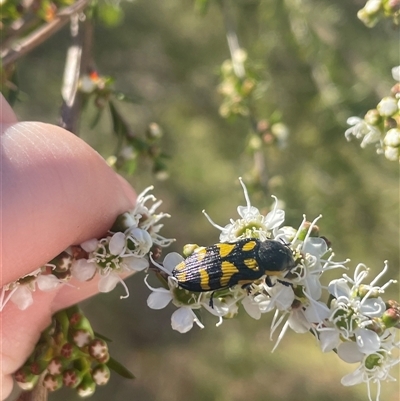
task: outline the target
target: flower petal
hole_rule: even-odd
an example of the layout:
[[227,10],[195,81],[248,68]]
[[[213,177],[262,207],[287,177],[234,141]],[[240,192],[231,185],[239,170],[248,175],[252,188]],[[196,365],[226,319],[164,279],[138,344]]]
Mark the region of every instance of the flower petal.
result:
[[189,331],[193,327],[194,319],[194,315],[191,309],[187,308],[181,307],[172,314],[171,319],[171,325],[174,330],[176,330],[181,333],[185,333]]
[[251,298],[248,296],[242,300],[242,304],[245,310],[249,315],[251,317],[254,319],[259,320],[261,317],[261,313],[260,309],[256,303],[252,302]]
[[348,363],[354,363],[362,361],[364,357],[364,354],[360,352],[356,343],[354,342],[346,342],[339,344],[339,345],[337,349],[337,355],[344,361]]
[[98,241],[99,242],[96,238],[92,239],[91,239],[84,242],[80,245],[82,249],[89,253],[95,251],[98,245]]
[[37,277],[36,282],[38,286],[38,288],[42,291],[50,291],[57,287],[61,283],[60,281],[55,275],[51,274],[47,274],[47,275],[42,274]]
[[338,299],[340,297],[344,297],[347,299],[351,298],[350,297],[350,292],[351,292],[346,280],[342,278],[340,279],[336,279],[331,281],[328,286],[328,290],[331,295]]
[[85,259],[78,259],[73,262],[71,268],[71,273],[73,277],[80,281],[87,281],[91,279],[92,279],[96,272],[96,264]]
[[337,330],[331,329],[333,330],[325,330],[319,333],[319,337],[320,345],[322,352],[329,352],[338,347],[340,340],[339,332]]
[[168,290],[161,288],[156,292],[152,292],[149,296],[147,300],[147,305],[152,309],[158,310],[166,307],[172,299],[172,295]]
[[371,317],[381,317],[385,310],[386,310],[386,306],[384,301],[379,297],[380,298],[369,298],[365,300],[362,301],[360,307],[360,312],[364,315]]
[[297,333],[305,333],[309,331],[311,327],[311,324],[307,321],[301,308],[296,310],[293,310],[288,319],[288,323],[291,329],[295,331]]
[[172,270],[180,263],[184,260],[182,256],[179,253],[173,252],[169,253],[168,253],[164,259],[163,264],[164,268],[170,272],[172,273]]
[[121,280],[118,274],[113,273],[109,273],[109,274],[102,276],[101,277],[98,284],[98,288],[100,292],[102,292],[106,293],[112,291]]
[[129,269],[135,271],[140,271],[144,270],[149,267],[149,263],[147,259],[142,257],[128,256],[130,257],[123,258],[122,261],[121,265],[128,268]]
[[378,334],[371,330],[359,328],[360,329],[355,330],[356,340],[357,345],[360,352],[368,355],[377,352],[380,348],[381,343],[380,338]]
[[344,386],[350,386],[358,384],[363,382],[363,370],[359,368],[353,372],[344,376],[341,380],[341,384]]
[[124,250],[126,243],[126,239],[125,234],[121,232],[116,232],[111,238],[109,244],[109,250],[112,255],[117,255],[119,256]]
[[33,298],[31,290],[25,285],[20,285],[14,292],[11,297],[10,299],[20,310],[24,310],[28,308],[33,302]]

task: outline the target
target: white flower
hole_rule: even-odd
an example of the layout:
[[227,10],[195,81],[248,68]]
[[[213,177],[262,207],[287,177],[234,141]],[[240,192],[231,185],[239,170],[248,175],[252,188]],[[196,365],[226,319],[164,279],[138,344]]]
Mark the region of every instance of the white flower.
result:
[[139,257],[143,257],[148,254],[153,244],[153,240],[148,231],[138,228],[127,229],[126,236],[126,240],[131,241],[134,245],[134,250],[131,251],[131,254]]
[[386,147],[384,153],[386,158],[391,161],[400,161],[400,152],[399,148],[390,147]]
[[83,75],[80,80],[79,83],[79,88],[81,92],[86,93],[88,94],[93,92],[96,88],[97,90],[97,85],[95,81],[88,75]]
[[79,260],[74,260],[71,267],[71,273],[73,277],[80,281],[87,281],[93,278],[96,273],[97,269],[97,265],[93,262],[90,262],[86,259],[77,259]]
[[379,401],[381,386],[381,381],[397,381],[394,377],[390,375],[390,371],[394,366],[400,362],[400,358],[394,358],[390,353],[383,349],[382,349],[375,353],[357,358],[357,353],[353,353],[354,358],[349,358],[349,363],[356,362],[360,362],[360,364],[356,370],[342,378],[341,383],[345,386],[352,386],[363,382],[367,384],[368,394],[369,401],[372,401],[371,388],[371,384],[376,384],[376,395],[375,400]]
[[353,126],[345,131],[345,136],[348,141],[350,141],[352,135],[358,139],[362,139],[360,147],[364,148],[369,144],[375,143],[379,141],[381,137],[381,133],[379,129],[367,123],[362,119],[358,117],[350,117],[347,121],[348,124]]
[[397,81],[400,81],[400,66],[395,66],[397,67],[393,67],[391,71],[393,79]]
[[231,223],[223,227],[222,227],[214,223],[208,215],[203,210],[203,212],[211,224],[216,228],[221,231],[220,238],[220,242],[231,242],[243,238],[249,238],[254,237],[264,241],[272,236],[272,231],[280,226],[284,222],[285,212],[282,210],[277,208],[277,200],[274,196],[275,203],[272,211],[265,216],[261,214],[256,207],[252,206],[248,194],[247,189],[241,178],[239,178],[241,184],[243,188],[247,206],[238,206],[237,211],[241,218],[236,220],[231,219]]
[[390,117],[394,115],[398,111],[397,100],[393,97],[391,97],[387,96],[389,97],[385,97],[377,104],[377,109],[380,115],[384,117]]
[[[169,246],[175,239],[167,239],[159,234],[159,230],[162,228],[163,224],[157,224],[163,217],[170,217],[170,215],[165,213],[155,213],[156,209],[163,203],[160,199],[159,201],[152,195],[147,193],[153,189],[151,185],[138,195],[135,208],[129,212],[132,219],[136,222],[136,226],[148,232],[151,237],[153,242],[158,245],[164,247]],[[153,201],[154,203],[149,209],[145,204],[149,201]]]
[[383,141],[386,146],[395,147],[399,147],[400,145],[400,129],[398,128],[393,128],[389,130],[388,130]]
[[181,333],[185,333],[191,330],[193,324],[197,319],[197,318],[191,308],[185,307],[181,307],[174,312],[171,317],[171,325],[173,329]]
[[36,285],[40,291],[48,292],[59,286],[63,281],[52,274],[45,274],[40,268],[30,274],[25,276],[18,280],[3,287],[0,292],[0,312],[2,311],[6,304],[10,301],[14,303],[20,310],[26,310],[33,302],[33,294],[36,290]]
[[12,294],[10,299],[20,310],[24,310],[28,308],[33,302],[32,290],[26,285],[19,285]]
[[374,14],[380,10],[382,4],[382,0],[368,0],[364,7],[364,10],[369,14]]
[[178,288],[176,281],[171,275],[172,270],[183,260],[182,256],[177,253],[168,253],[164,259],[163,266],[153,261],[153,263],[168,275],[168,285],[169,289],[163,288],[154,288],[148,284],[146,275],[145,282],[148,288],[152,291],[147,300],[147,305],[152,309],[163,309],[171,302],[179,308],[171,315],[171,325],[173,329],[178,331],[181,333],[187,333],[192,327],[195,322],[200,328],[205,328],[192,310],[201,308],[200,299],[201,296],[196,296],[192,294],[187,297],[179,297],[179,292],[187,293],[187,291]]

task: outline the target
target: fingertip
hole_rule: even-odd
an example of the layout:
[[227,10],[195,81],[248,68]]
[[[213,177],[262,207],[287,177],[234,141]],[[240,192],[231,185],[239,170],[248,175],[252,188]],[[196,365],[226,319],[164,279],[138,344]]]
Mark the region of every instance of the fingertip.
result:
[[9,124],[16,123],[18,120],[14,112],[9,104],[4,97],[2,93],[0,93],[0,123],[5,124]]

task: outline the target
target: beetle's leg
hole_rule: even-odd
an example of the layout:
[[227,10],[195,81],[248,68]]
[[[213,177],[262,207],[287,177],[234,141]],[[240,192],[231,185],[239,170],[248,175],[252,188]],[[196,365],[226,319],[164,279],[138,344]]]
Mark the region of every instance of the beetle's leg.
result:
[[289,287],[289,286],[293,287],[293,284],[288,282],[284,281],[278,279],[277,281],[283,285],[287,287]]
[[242,284],[242,289],[245,289],[247,291],[247,295],[250,295],[253,289],[253,283],[248,283],[243,285]]
[[269,286],[267,287],[273,287],[275,284],[276,283],[272,283],[270,276],[266,276],[265,280],[267,285]]
[[209,306],[214,309],[214,304],[213,300],[215,292],[214,290],[211,294],[210,300],[209,302]]

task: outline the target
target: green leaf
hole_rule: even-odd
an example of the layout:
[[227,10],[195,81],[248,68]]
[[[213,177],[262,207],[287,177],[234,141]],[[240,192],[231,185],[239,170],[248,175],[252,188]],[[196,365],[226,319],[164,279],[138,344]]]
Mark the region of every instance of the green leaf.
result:
[[124,13],[119,5],[106,2],[103,2],[98,5],[98,11],[97,15],[104,24],[109,27],[114,27],[120,25],[122,22],[124,17]]
[[109,100],[109,107],[112,119],[113,129],[113,130],[118,137],[121,138],[134,137],[133,133],[126,122],[125,121],[116,108],[113,102]]
[[94,332],[94,333],[96,337],[101,339],[107,342],[112,342],[113,340],[97,332]]
[[105,109],[101,108],[97,108],[96,113],[93,119],[90,124],[90,129],[94,129],[98,124],[99,123],[102,116],[103,110]]
[[109,361],[106,364],[109,368],[117,373],[121,376],[128,379],[134,379],[135,377],[132,372],[131,372],[120,363],[111,357],[110,357]]
[[205,15],[207,12],[210,4],[210,0],[196,0],[195,3],[195,10],[201,14],[201,15]]

